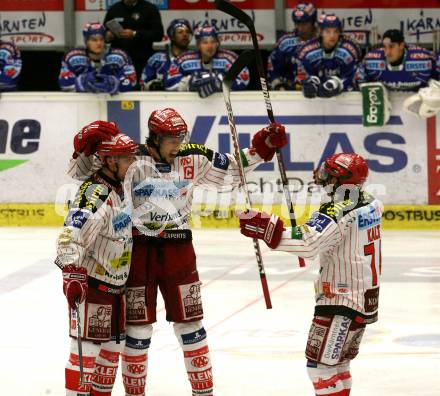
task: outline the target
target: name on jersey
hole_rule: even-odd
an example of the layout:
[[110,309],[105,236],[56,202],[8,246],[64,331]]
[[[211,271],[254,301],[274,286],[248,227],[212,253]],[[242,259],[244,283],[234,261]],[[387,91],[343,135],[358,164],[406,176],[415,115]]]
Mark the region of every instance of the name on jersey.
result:
[[379,224],[375,226],[367,229],[368,242],[372,242],[381,238],[380,225],[381,224]]
[[366,229],[374,226],[380,224],[381,220],[381,212],[378,206],[369,205],[359,210],[358,219],[358,224],[360,230]]
[[324,231],[331,222],[332,220],[331,218],[321,213],[317,212],[315,212],[306,224],[311,227],[313,227],[320,233]]

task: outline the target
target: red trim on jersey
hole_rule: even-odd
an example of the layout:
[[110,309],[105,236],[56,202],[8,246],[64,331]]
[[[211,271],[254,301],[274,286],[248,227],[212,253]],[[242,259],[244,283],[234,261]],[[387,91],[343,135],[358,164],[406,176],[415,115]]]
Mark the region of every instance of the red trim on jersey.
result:
[[63,11],[64,7],[63,0],[4,0],[0,2],[0,11]]
[[428,203],[432,205],[433,204],[440,204],[440,147],[437,146],[440,142],[437,142],[436,135],[436,127],[437,117],[432,117],[427,119],[427,145],[428,179]]
[[[438,8],[439,4],[438,0],[404,0],[406,1],[398,0],[352,0],[349,2],[338,0],[316,0],[312,2],[318,8],[367,8],[418,8]],[[298,2],[298,0],[285,0],[286,8],[294,8]]]

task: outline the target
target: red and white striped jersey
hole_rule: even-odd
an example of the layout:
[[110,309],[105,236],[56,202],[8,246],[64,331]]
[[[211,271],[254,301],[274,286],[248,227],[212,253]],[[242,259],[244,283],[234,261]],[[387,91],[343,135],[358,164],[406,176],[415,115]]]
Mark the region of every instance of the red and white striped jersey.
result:
[[307,259],[313,259],[319,255],[320,264],[319,275],[315,283],[316,302],[315,315],[337,314],[351,317],[360,316],[367,322],[371,323],[377,320],[379,293],[379,281],[382,267],[381,248],[381,218],[383,210],[382,203],[362,191],[357,203],[350,199],[323,204],[318,211],[313,214],[306,224],[283,232],[282,239],[276,250],[290,252]]
[[131,222],[121,198],[122,192],[121,184],[110,179],[99,171],[81,185],[74,200],[70,205],[68,214],[66,218],[63,230],[57,240],[57,262],[60,266],[72,265],[85,267],[90,278],[98,280],[96,287],[103,291],[112,292],[111,289],[121,288],[126,282],[130,267],[133,241],[132,236]]
[[[215,152],[202,145],[196,144],[184,144],[172,164],[158,163],[149,155],[139,156],[128,172],[124,184],[126,188],[126,202],[128,206],[128,195],[131,195],[133,212],[132,219],[134,225],[145,232],[149,230],[180,229],[188,229],[194,191],[194,187],[202,187],[220,189],[240,185],[240,180],[238,164],[234,156]],[[99,159],[93,156],[87,157],[81,155],[76,159],[71,160],[68,174],[77,179],[82,179],[101,166]],[[251,149],[244,149],[241,153],[241,160],[245,167],[246,173],[256,168],[262,161],[261,157]]]

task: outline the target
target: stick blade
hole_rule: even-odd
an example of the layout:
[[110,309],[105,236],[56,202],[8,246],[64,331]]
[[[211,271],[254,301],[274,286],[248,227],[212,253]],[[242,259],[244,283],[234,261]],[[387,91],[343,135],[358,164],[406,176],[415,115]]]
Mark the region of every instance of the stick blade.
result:
[[244,50],[238,57],[234,62],[223,78],[223,82],[229,86],[233,85],[232,84],[243,69],[248,66],[254,61],[255,57],[255,50]]
[[217,9],[224,12],[246,24],[249,28],[254,25],[252,18],[246,13],[242,10],[226,0],[215,0],[215,4]]

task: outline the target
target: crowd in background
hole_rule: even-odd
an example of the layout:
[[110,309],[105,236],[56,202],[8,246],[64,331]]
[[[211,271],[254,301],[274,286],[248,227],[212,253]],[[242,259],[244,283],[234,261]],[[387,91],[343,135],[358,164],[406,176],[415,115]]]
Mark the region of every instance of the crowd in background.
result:
[[[222,77],[238,56],[235,52],[222,49],[218,32],[214,26],[204,26],[193,30],[189,21],[185,19],[174,19],[168,26],[166,32],[169,42],[163,51],[153,52],[153,43],[161,41],[164,33],[160,13],[154,5],[144,0],[121,0],[109,8],[103,22],[93,22],[86,24],[83,30],[84,47],[69,50],[63,58],[58,80],[60,89],[64,91],[103,93],[115,94],[133,90],[156,91],[194,91],[204,98],[221,90]],[[417,92],[421,88],[427,87],[431,80],[438,81],[440,73],[440,55],[423,48],[407,44],[401,30],[391,29],[383,33],[380,48],[371,49],[364,56],[358,44],[352,39],[344,35],[341,19],[336,14],[320,14],[312,3],[299,3],[291,13],[296,29],[280,38],[268,57],[267,72],[269,86],[274,90],[301,90],[306,98],[323,97],[333,97],[343,92],[358,89],[360,84],[368,82],[381,82],[388,90]],[[19,50],[10,42],[0,41],[0,91],[12,91],[16,89],[22,65]],[[231,89],[243,90],[248,88],[250,77],[248,69],[243,69]],[[189,45],[194,35],[196,50],[189,50]]]

